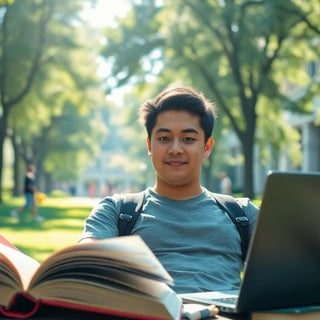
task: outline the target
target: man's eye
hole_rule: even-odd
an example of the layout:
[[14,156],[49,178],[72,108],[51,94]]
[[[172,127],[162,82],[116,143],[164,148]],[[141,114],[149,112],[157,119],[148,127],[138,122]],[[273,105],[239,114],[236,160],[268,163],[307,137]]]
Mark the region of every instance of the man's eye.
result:
[[159,141],[165,142],[169,140],[169,138],[165,136],[161,137],[159,137]]
[[186,143],[190,143],[195,141],[195,139],[191,137],[185,137],[184,140]]

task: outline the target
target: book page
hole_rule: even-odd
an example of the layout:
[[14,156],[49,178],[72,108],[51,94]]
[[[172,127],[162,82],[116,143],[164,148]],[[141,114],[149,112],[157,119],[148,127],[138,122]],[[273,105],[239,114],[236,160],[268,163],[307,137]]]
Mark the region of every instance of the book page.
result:
[[57,278],[65,272],[71,272],[74,266],[79,266],[92,268],[97,267],[109,266],[126,270],[169,283],[173,281],[171,277],[141,238],[140,236],[125,236],[107,239],[91,243],[81,243],[61,250],[51,256],[43,262],[37,273],[32,281],[30,287],[33,287],[44,280],[53,277]]
[[145,318],[160,319],[180,319],[180,315],[182,306],[182,302],[175,292],[165,284],[157,281],[139,279],[145,283],[136,285],[141,288],[145,287],[146,293],[135,290],[128,287],[124,288],[120,285],[119,286],[112,284],[109,286],[104,285],[98,286],[91,283],[81,283],[76,281],[60,280],[51,281],[41,284],[32,291],[32,295],[37,298],[41,298],[45,303],[58,304],[66,306],[70,304],[74,304],[78,310],[85,306],[93,308],[93,310],[97,309],[109,311],[113,314],[121,313],[133,315],[134,314],[144,316]]
[[[20,251],[14,248],[4,244],[0,243],[0,283],[4,286],[10,287],[16,291],[25,291],[32,277],[40,265],[37,261],[30,257],[24,254]],[[1,297],[1,300],[5,297]]]

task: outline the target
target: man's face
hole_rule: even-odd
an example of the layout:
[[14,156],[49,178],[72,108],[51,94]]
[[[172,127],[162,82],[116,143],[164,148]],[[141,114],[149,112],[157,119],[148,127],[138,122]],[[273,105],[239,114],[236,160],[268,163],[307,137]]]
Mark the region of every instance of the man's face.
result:
[[151,156],[153,165],[157,175],[157,185],[176,186],[198,186],[200,182],[200,173],[203,160],[209,156],[213,145],[213,139],[209,138],[205,144],[205,135],[203,130],[200,126],[199,117],[186,111],[166,111],[159,114],[154,129],[153,127],[151,138],[147,139],[148,151]]

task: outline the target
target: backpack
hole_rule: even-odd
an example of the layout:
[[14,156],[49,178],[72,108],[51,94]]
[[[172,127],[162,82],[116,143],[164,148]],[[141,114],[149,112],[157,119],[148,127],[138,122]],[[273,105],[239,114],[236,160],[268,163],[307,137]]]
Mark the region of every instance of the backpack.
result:
[[[244,211],[238,201],[234,198],[232,196],[210,192],[211,196],[215,199],[219,207],[225,212],[226,212],[234,224],[235,224],[240,235],[241,241],[242,258],[244,262],[245,260],[249,242],[249,221]],[[140,192],[124,194],[122,200],[118,222],[119,236],[129,235],[135,224],[142,210],[143,205],[145,196],[145,191]]]

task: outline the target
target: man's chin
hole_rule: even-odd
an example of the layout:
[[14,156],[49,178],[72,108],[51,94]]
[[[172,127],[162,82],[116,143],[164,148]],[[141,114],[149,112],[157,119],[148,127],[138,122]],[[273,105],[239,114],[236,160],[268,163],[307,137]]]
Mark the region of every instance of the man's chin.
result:
[[180,177],[176,177],[170,176],[165,181],[167,185],[177,187],[185,187],[189,185],[190,185],[190,181],[191,180]]

